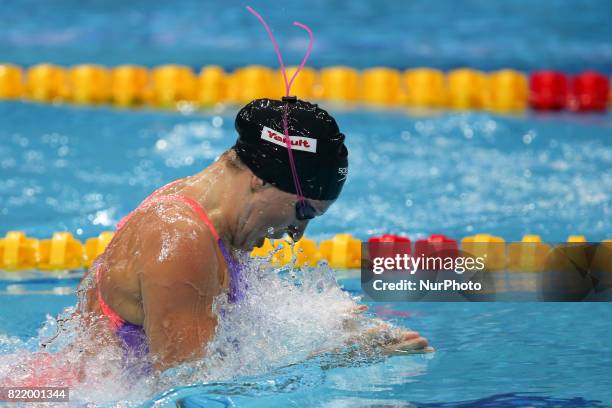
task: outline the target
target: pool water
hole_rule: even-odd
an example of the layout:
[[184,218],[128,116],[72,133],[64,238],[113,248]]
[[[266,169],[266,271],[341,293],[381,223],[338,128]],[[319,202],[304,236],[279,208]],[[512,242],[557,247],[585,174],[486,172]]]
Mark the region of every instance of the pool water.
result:
[[[569,234],[584,234],[592,242],[611,238],[610,195],[612,188],[612,118],[608,115],[527,115],[520,117],[506,117],[483,113],[441,113],[418,117],[405,111],[345,111],[323,104],[334,112],[342,131],[346,134],[350,157],[349,176],[341,197],[330,209],[327,216],[310,223],[307,235],[318,240],[345,231],[361,239],[384,232],[403,233],[416,238],[439,232],[456,238],[480,232],[494,233],[509,241],[518,240],[526,233],[540,234],[548,242],[563,242]],[[216,113],[180,113],[148,110],[132,111],[85,107],[68,107],[15,103],[0,103],[0,117],[5,118],[0,129],[0,171],[0,213],[3,230],[21,229],[35,237],[49,237],[56,230],[68,230],[81,237],[89,237],[114,228],[116,222],[158,186],[201,170],[235,142],[234,108]]]
[[[357,271],[330,271],[322,266],[298,276],[299,286],[286,270],[251,275],[250,303],[223,318],[215,344],[231,358],[211,357],[192,366],[170,371],[160,378],[129,382],[117,374],[71,391],[71,406],[211,407],[215,406],[430,407],[612,407],[610,303],[372,303],[361,323],[381,319],[419,331],[436,349],[435,354],[386,357],[360,349],[309,356],[321,349],[341,347],[344,337],[342,311],[362,295]],[[349,177],[342,195],[326,216],[311,223],[306,235],[319,241],[345,231],[362,240],[379,233],[402,233],[416,239],[438,232],[456,238],[485,231],[515,242],[528,232],[551,242],[564,241],[569,234],[584,234],[591,242],[611,238],[612,147],[610,115],[530,114],[499,116],[488,113],[350,109],[322,104],[332,111],[346,137],[350,155]],[[56,231],[69,231],[82,240],[114,228],[116,222],[159,185],[203,169],[233,143],[235,106],[208,112],[135,110],[0,102],[0,234],[17,228],[36,238],[46,238]],[[308,65],[318,68],[338,63],[358,68],[380,65],[402,69],[421,66],[449,69],[465,66],[487,70],[511,68],[529,71],[550,67],[572,73],[591,68],[609,74],[612,70],[612,26],[609,21],[611,1],[589,0],[571,5],[562,0],[522,1],[408,1],[339,1],[250,2],[270,23],[288,64],[299,61],[307,44],[303,32],[289,24],[296,19],[313,27],[316,42]],[[81,63],[158,65],[175,62],[196,68],[216,63],[229,69],[254,63],[276,67],[276,57],[259,23],[238,3],[227,5],[205,0],[184,0],[179,6],[165,1],[96,2],[16,0],[3,4],[0,32],[0,54],[5,61],[25,66],[46,61],[66,66]],[[0,378],[17,360],[30,357],[58,329],[54,317],[75,305],[80,271],[61,277],[36,271],[16,275],[0,272]],[[231,338],[238,335],[240,347],[233,350]],[[58,344],[70,341],[69,333],[62,334]]]
[[24,65],[31,65],[42,61],[65,65],[89,62],[110,65],[134,63],[150,66],[179,62],[197,68],[207,64],[217,64],[230,69],[251,63],[277,67],[276,56],[260,24],[243,8],[247,3],[261,13],[273,30],[287,62],[295,64],[302,58],[308,40],[303,31],[292,25],[292,21],[300,21],[313,28],[315,43],[309,65],[317,68],[337,64],[360,68],[381,65],[403,69],[422,66],[448,69],[465,66],[486,70],[512,68],[526,71],[549,68],[575,72],[590,68],[609,74],[612,70],[612,28],[609,22],[612,6],[608,0],[585,0],[569,6],[565,0],[542,0],[531,2],[520,0],[489,1],[415,0],[399,4],[393,0],[330,1],[322,0],[286,0],[280,4],[261,1],[219,3],[214,0],[182,0],[179,7],[170,2],[155,0],[146,1],[85,3],[74,0],[57,0],[52,3],[41,3],[34,0],[17,0],[6,3],[0,12],[6,16],[0,29],[0,54],[3,60]]
[[[400,356],[383,359],[357,360],[335,357],[276,367],[257,374],[243,375],[238,370],[234,377],[191,384],[178,382],[148,401],[141,395],[132,400],[124,395],[118,401],[107,398],[96,401],[101,406],[115,406],[119,401],[130,407],[157,403],[161,406],[174,406],[177,400],[191,398],[192,406],[210,406],[210,400],[220,401],[220,406],[260,407],[277,406],[322,406],[331,407],[376,406],[447,406],[467,401],[479,401],[481,406],[503,406],[500,401],[524,402],[520,404],[504,406],[591,407],[612,405],[609,391],[612,385],[608,370],[612,364],[609,322],[610,304],[448,303],[388,304],[370,303],[370,312],[396,324],[418,330],[430,340],[437,350],[433,355]],[[0,352],[9,353],[18,348],[35,349],[37,341],[31,341],[46,313],[55,313],[77,301],[73,295],[6,295],[7,283],[1,283],[2,299],[0,306]],[[359,287],[358,278],[346,276],[339,282],[348,287]],[[126,393],[119,383],[104,390],[111,393]],[[20,320],[13,318],[15,309],[25,311]],[[55,285],[45,284],[36,287],[52,289]],[[490,405],[483,405],[488,400],[496,401]],[[83,393],[74,397],[76,403]]]
[[[102,406],[175,406],[178,400],[185,406],[410,406],[590,406],[612,406],[610,369],[612,362],[608,304],[484,303],[370,303],[368,315],[420,331],[437,350],[434,354],[394,357],[331,354],[309,360],[305,354],[342,334],[334,331],[338,320],[333,314],[351,300],[347,296],[362,296],[357,271],[333,271],[343,290],[314,271],[302,279],[309,284],[290,290],[273,271],[266,275],[275,289],[258,293],[258,307],[240,311],[249,319],[230,321],[223,330],[246,335],[250,342],[232,360],[187,374],[171,372],[157,384],[141,383],[128,388],[117,379],[92,390],[74,390],[73,404],[92,402]],[[424,116],[404,111],[345,111],[332,106],[346,138],[350,154],[350,174],[342,196],[325,217],[312,222],[306,235],[318,240],[346,231],[361,239],[383,232],[403,233],[415,238],[439,232],[457,238],[476,232],[489,232],[516,241],[525,233],[535,233],[550,241],[562,241],[571,233],[583,233],[592,241],[609,238],[612,182],[612,150],[609,115],[501,117],[486,113],[430,113]],[[22,229],[34,237],[49,237],[54,230],[69,230],[82,239],[113,228],[116,222],[157,186],[202,169],[234,142],[233,110],[198,113],[124,111],[107,108],[78,108],[16,103],[0,103],[0,117],[7,118],[0,130],[0,171],[0,205],[3,230]],[[0,284],[0,358],[33,350],[55,330],[52,316],[77,302],[73,291],[79,276],[59,279],[34,271],[21,283],[5,273]],[[316,289],[323,278],[325,291]]]

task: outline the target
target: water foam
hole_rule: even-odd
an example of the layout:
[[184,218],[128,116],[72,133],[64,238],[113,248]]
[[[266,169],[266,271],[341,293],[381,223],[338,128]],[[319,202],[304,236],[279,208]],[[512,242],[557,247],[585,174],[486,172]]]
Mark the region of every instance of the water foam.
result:
[[[230,381],[239,377],[261,375],[310,360],[318,364],[338,365],[339,351],[351,350],[346,363],[357,358],[355,344],[364,351],[368,348],[365,332],[379,326],[382,321],[354,312],[358,300],[342,290],[335,278],[332,270],[323,262],[315,267],[294,268],[290,265],[276,269],[269,266],[272,257],[251,259],[243,252],[240,257],[244,265],[245,277],[243,284],[248,287],[245,298],[240,303],[230,303],[225,293],[215,299],[214,308],[218,316],[218,324],[214,338],[208,343],[206,357],[165,371],[137,378],[129,378],[123,366],[124,362],[122,351],[110,337],[101,336],[101,326],[108,323],[100,318],[84,314],[75,307],[68,308],[56,318],[49,316],[36,337],[25,342],[13,337],[0,336],[0,380],[10,378],[16,382],[36,378],[48,385],[64,385],[67,376],[79,378],[71,387],[71,406],[84,404],[134,406],[142,403],[156,393],[180,384],[200,384],[215,381]],[[81,291],[92,283],[90,278],[84,281]],[[128,359],[128,364],[142,364],[143,362]],[[393,327],[385,331],[387,338],[392,335]],[[335,353],[335,358],[324,357]]]

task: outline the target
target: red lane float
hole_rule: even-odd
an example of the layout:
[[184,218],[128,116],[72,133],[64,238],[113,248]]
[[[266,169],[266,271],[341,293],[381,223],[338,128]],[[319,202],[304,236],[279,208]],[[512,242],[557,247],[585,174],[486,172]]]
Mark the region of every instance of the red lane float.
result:
[[412,254],[411,241],[409,238],[402,236],[390,234],[382,234],[384,235],[370,237],[368,240],[368,258],[371,267],[374,258],[394,258],[398,254],[405,254],[409,256]]
[[428,261],[428,258],[439,258],[441,259],[450,258],[454,259],[458,257],[458,244],[456,240],[447,237],[441,234],[433,234],[425,239],[416,240],[414,256],[417,257],[422,256],[424,259],[423,265],[431,265],[431,266],[422,268],[425,270],[433,270],[437,268],[432,267],[435,263],[434,260]]
[[384,235],[370,237],[367,242],[411,242],[409,238],[403,236],[391,234],[382,234]]
[[594,71],[586,71],[573,78],[571,86],[570,109],[577,111],[602,111],[606,110],[607,106],[609,90],[609,82],[607,77]]
[[531,107],[536,110],[561,110],[567,105],[568,84],[568,80],[566,75],[558,71],[543,70],[532,73],[529,80],[530,93],[529,102]]
[[458,245],[456,240],[449,238],[442,234],[433,234],[426,239],[420,239],[415,242],[415,256],[420,256],[421,254],[426,257],[434,256],[451,257],[456,258],[458,255]]

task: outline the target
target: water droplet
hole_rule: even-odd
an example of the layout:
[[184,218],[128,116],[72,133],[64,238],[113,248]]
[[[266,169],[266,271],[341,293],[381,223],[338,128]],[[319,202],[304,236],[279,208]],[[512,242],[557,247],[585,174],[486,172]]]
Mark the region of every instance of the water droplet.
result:
[[161,139],[157,141],[155,147],[159,150],[163,150],[167,148],[167,141],[163,139]]
[[212,123],[213,127],[218,128],[220,128],[223,124],[223,120],[220,116],[216,116],[212,119]]

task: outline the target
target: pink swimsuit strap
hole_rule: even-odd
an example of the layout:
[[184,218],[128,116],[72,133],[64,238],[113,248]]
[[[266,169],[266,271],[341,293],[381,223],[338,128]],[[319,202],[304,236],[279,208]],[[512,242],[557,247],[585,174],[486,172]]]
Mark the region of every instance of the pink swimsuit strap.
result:
[[[221,242],[218,234],[212,222],[202,207],[198,202],[191,198],[183,195],[175,194],[164,195],[160,196],[159,193],[180,181],[179,179],[165,185],[155,191],[148,197],[133,211],[120,220],[117,226],[117,230],[121,229],[137,209],[159,202],[181,202],[189,206],[207,226],[215,239],[216,242]],[[119,328],[127,322],[111,308],[102,297],[99,284],[101,264],[99,264],[95,272],[95,279],[97,290],[97,296],[100,307],[103,314],[108,317],[111,325],[115,329]]]
[[198,216],[205,224],[209,229],[215,239],[215,241],[219,241],[220,238],[212,222],[209,218],[202,206],[196,201],[190,197],[182,195],[176,194],[171,194],[167,195],[155,197],[149,200],[146,200],[142,205],[147,206],[155,203],[167,201],[172,202],[181,202],[189,206]]
[[99,264],[95,272],[95,277],[97,296],[99,305],[104,316],[105,316],[109,319],[110,325],[115,330],[120,328],[126,321],[120,316],[108,305],[104,299],[101,294],[99,282],[100,278],[100,270],[103,264]]

